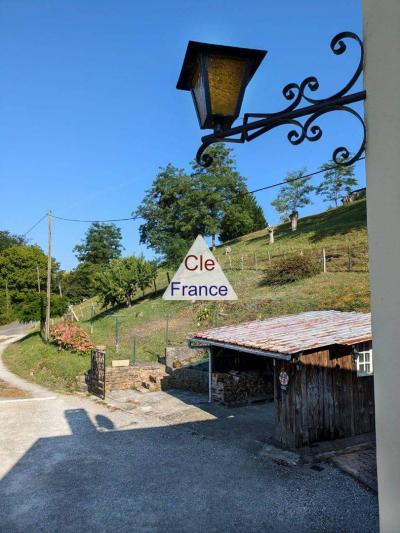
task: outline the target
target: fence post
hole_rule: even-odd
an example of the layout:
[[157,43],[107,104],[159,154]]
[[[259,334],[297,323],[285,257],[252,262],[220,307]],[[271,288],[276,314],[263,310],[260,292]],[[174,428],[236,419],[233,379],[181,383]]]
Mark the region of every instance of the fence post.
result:
[[136,364],[136,335],[133,335],[132,342],[132,353],[131,364],[132,366]]
[[115,317],[115,348],[117,353],[119,353],[120,343],[120,328],[119,317]]
[[170,275],[168,271],[166,273],[168,284],[170,284]]
[[323,272],[325,273],[327,272],[326,255],[326,251],[324,247],[323,250]]
[[91,307],[91,313],[90,326],[90,330],[92,336],[93,334],[94,328],[93,324],[94,314],[94,304],[92,304]]
[[165,316],[166,320],[165,338],[165,346],[168,347],[169,341],[169,315],[167,312]]
[[230,253],[228,257],[229,259],[229,265],[231,271],[232,269],[232,264],[231,257]]

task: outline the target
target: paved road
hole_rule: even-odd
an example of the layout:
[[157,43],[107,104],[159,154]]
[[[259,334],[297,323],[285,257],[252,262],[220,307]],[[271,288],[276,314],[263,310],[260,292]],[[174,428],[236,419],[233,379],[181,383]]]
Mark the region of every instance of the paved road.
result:
[[[35,399],[54,398],[55,395],[44,388],[38,385],[25,381],[14,374],[7,369],[2,360],[1,356],[5,348],[11,343],[17,341],[25,336],[32,330],[32,326],[24,324],[13,323],[5,326],[0,326],[0,378],[19,389],[24,390],[29,393],[30,397]],[[14,400],[0,398],[1,403],[6,402],[8,403],[14,401]]]
[[[0,528],[1,532],[141,532],[313,532],[378,532],[376,496],[348,476],[329,466],[318,472],[307,466],[283,467],[250,451],[240,443],[240,434],[234,433],[230,439],[220,435],[230,429],[225,420],[196,417],[193,422],[176,423],[139,407],[129,412],[107,408],[102,402],[78,396],[58,395],[52,400],[0,403]],[[210,432],[210,424],[215,424],[219,431]],[[228,410],[226,417],[234,416],[234,410]]]

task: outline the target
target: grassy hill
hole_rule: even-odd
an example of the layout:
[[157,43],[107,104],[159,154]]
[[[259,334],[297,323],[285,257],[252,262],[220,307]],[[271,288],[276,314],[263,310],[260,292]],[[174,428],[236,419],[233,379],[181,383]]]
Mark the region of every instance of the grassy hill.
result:
[[[173,345],[183,344],[188,334],[196,329],[285,314],[318,309],[369,310],[368,252],[365,199],[352,204],[300,219],[298,232],[292,232],[288,223],[275,228],[275,244],[269,247],[265,229],[229,242],[232,251],[229,259],[224,253],[224,246],[219,247],[215,254],[239,297],[238,302],[165,302],[160,298],[167,285],[166,271],[160,271],[157,281],[157,292],[145,294],[137,299],[131,308],[100,310],[93,319],[93,342],[107,346],[108,359],[132,357],[133,336],[136,338],[136,361],[153,361],[163,354],[166,343]],[[52,346],[44,346],[36,333],[10,348],[5,352],[5,360],[11,369],[30,379],[54,388],[73,388],[74,377],[88,367],[88,358],[58,351]],[[265,282],[267,265],[279,256],[300,253],[313,255],[321,260],[321,271],[323,248],[327,258],[327,271],[309,279],[282,286],[269,287]],[[91,302],[86,302],[76,309],[84,328],[90,332]],[[115,345],[116,314],[119,318],[120,346],[117,354]]]

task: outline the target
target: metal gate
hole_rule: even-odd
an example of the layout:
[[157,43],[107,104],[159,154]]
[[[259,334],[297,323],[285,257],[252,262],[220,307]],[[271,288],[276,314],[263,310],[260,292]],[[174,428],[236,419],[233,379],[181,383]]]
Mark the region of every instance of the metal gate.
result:
[[97,396],[103,399],[105,398],[106,369],[105,360],[105,349],[102,347],[97,347],[92,350],[91,355],[91,367],[88,373],[88,392]]

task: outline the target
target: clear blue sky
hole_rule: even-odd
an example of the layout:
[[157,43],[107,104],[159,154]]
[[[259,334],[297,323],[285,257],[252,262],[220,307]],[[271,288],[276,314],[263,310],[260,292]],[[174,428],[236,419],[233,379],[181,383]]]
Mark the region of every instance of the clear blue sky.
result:
[[[346,29],[362,34],[361,2],[357,0],[286,0],[201,0],[136,1],[128,0],[40,0],[2,0],[0,8],[0,179],[1,187],[0,228],[22,234],[49,209],[59,216],[89,219],[128,217],[140,202],[160,167],[170,162],[179,167],[186,167],[198,148],[201,134],[190,95],[175,88],[188,39],[264,49],[269,53],[247,89],[242,112],[274,112],[286,106],[280,90],[291,81],[299,82],[308,75],[316,75],[321,83],[319,94],[329,96],[349,79],[358,60],[355,47],[345,56],[334,56],[329,49],[330,38]],[[280,180],[289,171],[305,167],[311,172],[330,157],[333,149],[342,144],[356,150],[360,132],[353,118],[343,113],[332,113],[319,121],[324,131],[323,140],[294,147],[285,139],[289,128],[280,128],[246,145],[233,145],[239,171],[247,178],[249,189],[257,188]],[[65,270],[77,264],[72,249],[83,237],[88,225],[55,221],[53,254]],[[121,223],[126,254],[143,252],[150,257],[152,252],[139,245],[138,222]],[[277,190],[256,195],[269,221],[274,223],[279,219],[270,206]],[[29,236],[32,241],[46,248],[46,225],[43,221]],[[317,199],[303,214],[319,211],[327,206]],[[364,185],[364,164],[360,161],[356,166],[360,185]]]

